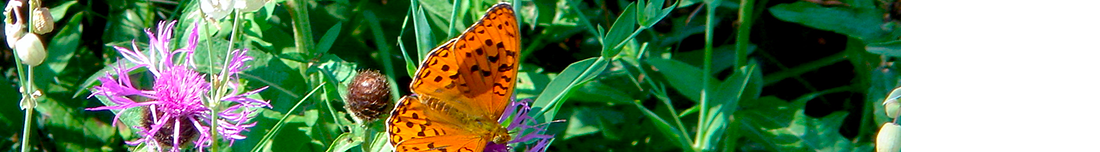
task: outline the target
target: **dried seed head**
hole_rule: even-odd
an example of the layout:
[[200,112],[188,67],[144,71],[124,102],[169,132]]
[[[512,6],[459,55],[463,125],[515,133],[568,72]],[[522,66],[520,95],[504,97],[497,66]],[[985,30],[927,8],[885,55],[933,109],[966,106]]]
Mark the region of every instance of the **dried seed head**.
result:
[[361,124],[371,122],[381,118],[382,114],[389,112],[392,107],[390,103],[390,89],[385,75],[379,73],[373,70],[365,70],[359,72],[353,80],[348,86],[345,109],[350,113],[355,116],[356,121]]
[[43,34],[51,32],[54,28],[54,19],[48,9],[49,8],[42,7],[38,8],[35,8],[31,14],[32,22],[31,27],[34,28],[33,32],[39,34]]

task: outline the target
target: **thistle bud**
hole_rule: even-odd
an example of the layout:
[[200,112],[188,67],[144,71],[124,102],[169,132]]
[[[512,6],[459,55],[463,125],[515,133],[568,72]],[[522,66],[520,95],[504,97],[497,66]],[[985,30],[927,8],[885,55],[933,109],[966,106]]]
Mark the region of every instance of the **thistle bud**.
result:
[[32,20],[31,27],[34,28],[33,32],[37,34],[43,34],[48,33],[53,31],[54,25],[54,19],[48,9],[49,8],[41,7],[39,8],[35,8],[31,15]]
[[388,112],[391,108],[390,101],[390,91],[386,76],[375,71],[371,70],[366,70],[358,73],[353,80],[353,81],[348,84],[345,109],[351,114],[354,115],[354,119],[359,123],[368,123],[378,119],[384,114]]
[[25,34],[25,36],[19,39],[16,45],[15,51],[16,51],[19,58],[25,64],[32,66],[36,66],[42,63],[46,55],[44,47],[41,41],[36,34]]

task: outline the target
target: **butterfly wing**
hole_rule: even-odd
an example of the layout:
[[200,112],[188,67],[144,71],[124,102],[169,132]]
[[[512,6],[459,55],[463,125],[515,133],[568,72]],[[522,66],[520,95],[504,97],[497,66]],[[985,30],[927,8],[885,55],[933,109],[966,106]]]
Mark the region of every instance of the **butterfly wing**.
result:
[[500,117],[512,96],[518,68],[520,45],[516,17],[511,5],[507,3],[502,3],[493,6],[480,21],[474,24],[459,36],[432,51],[421,64],[410,87],[416,93],[455,102],[454,107],[462,111],[473,112],[482,112],[475,115],[483,116],[494,121]]
[[390,144],[394,146],[395,150],[399,152],[414,151],[430,151],[449,152],[458,151],[481,152],[488,141],[476,133],[473,133],[466,129],[459,129],[467,127],[457,121],[461,118],[455,118],[451,115],[439,113],[445,111],[433,110],[431,106],[424,103],[437,103],[439,100],[432,98],[423,98],[415,96],[405,96],[400,100],[387,121],[387,131],[390,136]]

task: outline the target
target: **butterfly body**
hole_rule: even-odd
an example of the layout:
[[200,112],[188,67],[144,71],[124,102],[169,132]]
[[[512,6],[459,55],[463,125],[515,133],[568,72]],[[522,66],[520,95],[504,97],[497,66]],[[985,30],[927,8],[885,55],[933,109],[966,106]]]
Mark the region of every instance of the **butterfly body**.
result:
[[506,128],[498,122],[512,97],[519,56],[519,38],[516,17],[509,3],[501,3],[494,6],[476,23],[460,35],[446,42],[429,53],[421,63],[410,85],[411,90],[416,94],[403,97],[396,105],[387,121],[387,130],[390,135],[390,144],[398,151],[463,151],[482,152],[487,143],[506,144],[511,138]]

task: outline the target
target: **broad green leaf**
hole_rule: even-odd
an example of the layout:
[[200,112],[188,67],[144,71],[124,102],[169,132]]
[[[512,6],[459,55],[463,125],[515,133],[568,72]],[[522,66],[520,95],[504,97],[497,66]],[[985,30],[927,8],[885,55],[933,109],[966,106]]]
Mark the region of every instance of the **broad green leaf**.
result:
[[[699,102],[700,98],[699,94],[702,90],[702,80],[704,76],[713,80],[709,81],[713,83],[721,82],[716,79],[707,75],[702,75],[702,70],[701,69],[676,60],[664,59],[650,59],[645,61],[654,67],[657,72],[664,76],[668,83],[674,89],[682,95],[690,99],[694,102]],[[710,86],[718,86],[716,84]]]
[[622,124],[624,120],[624,116],[623,112],[618,111],[607,108],[607,107],[594,106],[592,107],[579,107],[571,109],[572,113],[570,117],[566,123],[568,123],[568,128],[564,131],[563,139],[569,139],[575,137],[593,134],[598,132],[602,133],[603,137],[609,139],[618,139],[622,135],[618,135],[619,129],[615,126]]
[[551,121],[558,111],[563,101],[562,99],[566,99],[569,95],[569,91],[574,87],[580,83],[590,80],[592,76],[582,76],[586,73],[593,75],[600,73],[606,66],[607,61],[601,61],[596,57],[591,58],[575,62],[565,69],[547,85],[547,88],[542,91],[534,102],[532,111],[538,111],[539,115],[534,118],[542,122],[547,122]]
[[784,21],[793,22],[819,29],[832,31],[871,42],[880,42],[889,39],[896,39],[889,36],[891,32],[882,28],[883,22],[882,20],[883,10],[872,7],[826,7],[813,3],[802,1],[793,3],[781,4],[769,8],[769,11],[777,18]]
[[627,70],[623,70],[622,65],[616,64],[612,64],[608,71],[603,72],[596,77],[594,76],[592,80],[582,84],[572,92],[575,98],[569,98],[572,100],[614,105],[621,104],[629,104],[635,100],[643,99],[647,93],[642,90],[633,77],[634,75],[629,74]]
[[[67,13],[66,13],[70,7],[77,3],[79,1],[69,1],[61,4],[52,8],[49,8],[51,16],[55,22],[57,22],[61,21]],[[73,18],[77,19],[81,19],[81,17],[75,17],[75,14]],[[78,13],[81,14],[83,13]]]
[[50,93],[64,93],[66,97],[70,93],[83,89],[75,89],[63,78],[58,78],[69,64],[76,50],[80,49],[80,38],[83,32],[82,27],[83,13],[76,13],[73,18],[67,21],[65,25],[58,27],[54,30],[58,35],[54,36],[47,46],[47,54],[43,66],[38,66],[34,67],[34,83],[38,89]]
[[586,114],[587,110],[586,108],[578,108],[573,110],[573,112],[567,122],[568,126],[563,135],[563,139],[569,140],[574,137],[592,134],[600,131],[601,127],[597,126],[599,122],[593,116],[595,115],[590,115]]
[[767,97],[756,101],[762,104],[756,104],[755,109],[743,110],[736,112],[736,118],[741,118],[736,121],[741,126],[742,135],[754,142],[758,142],[772,151],[851,151],[857,146],[839,133],[839,129],[848,112],[835,112],[822,118],[812,118],[804,114],[804,107],[807,100],[795,101],[790,103],[774,97]]

